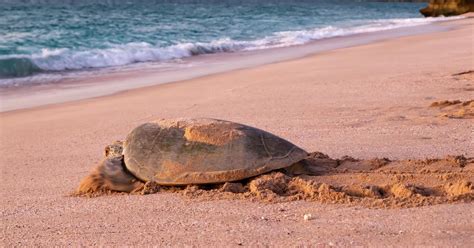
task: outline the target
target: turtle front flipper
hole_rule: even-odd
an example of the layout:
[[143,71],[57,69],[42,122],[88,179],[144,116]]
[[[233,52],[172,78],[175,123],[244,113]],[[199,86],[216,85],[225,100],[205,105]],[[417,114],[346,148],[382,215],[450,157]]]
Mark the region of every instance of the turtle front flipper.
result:
[[76,191],[77,194],[86,194],[110,191],[127,192],[133,192],[143,187],[143,183],[140,181],[129,172],[125,169],[122,158],[106,158],[95,168],[92,171],[92,172],[81,181],[80,185]]
[[105,152],[106,158],[99,163],[91,172],[91,173],[82,180],[76,192],[79,195],[91,194],[110,191],[127,192],[135,192],[143,187],[144,184],[134,176],[126,169],[121,152],[122,149],[121,142],[116,142],[105,148]]

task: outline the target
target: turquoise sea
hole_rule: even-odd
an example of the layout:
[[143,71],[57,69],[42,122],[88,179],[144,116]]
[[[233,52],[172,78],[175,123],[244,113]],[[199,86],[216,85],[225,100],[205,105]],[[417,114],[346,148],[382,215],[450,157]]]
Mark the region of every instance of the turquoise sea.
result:
[[126,0],[83,1],[75,0],[9,0],[0,0],[0,85],[8,84],[15,81],[9,79],[22,77],[27,78],[35,75],[87,70],[98,68],[118,67],[138,63],[151,62],[156,63],[165,62],[170,63],[188,57],[203,54],[255,50],[304,44],[311,41],[326,38],[424,24],[435,20],[422,18],[418,11],[426,3],[389,3],[385,2],[304,0],[299,1],[269,0],[210,0],[190,1]]

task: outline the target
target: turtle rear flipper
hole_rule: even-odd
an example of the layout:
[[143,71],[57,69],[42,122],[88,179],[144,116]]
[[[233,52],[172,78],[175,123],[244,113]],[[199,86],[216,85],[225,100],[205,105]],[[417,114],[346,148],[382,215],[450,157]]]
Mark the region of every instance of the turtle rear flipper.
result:
[[315,176],[320,175],[322,174],[320,170],[313,165],[304,160],[303,160],[285,168],[281,169],[283,173],[289,176],[307,175],[311,176]]

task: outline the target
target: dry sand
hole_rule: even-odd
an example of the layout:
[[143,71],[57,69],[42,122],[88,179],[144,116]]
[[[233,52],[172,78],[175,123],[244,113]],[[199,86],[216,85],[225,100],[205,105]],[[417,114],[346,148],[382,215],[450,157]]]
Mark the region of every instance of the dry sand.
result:
[[[109,96],[24,110],[1,113],[2,246],[25,245],[145,245],[298,246],[303,245],[326,246],[382,245],[461,246],[467,247],[474,242],[474,205],[472,201],[472,159],[474,155],[472,109],[472,93],[473,49],[473,18],[456,21],[458,28],[450,31],[406,37],[323,53],[301,59],[209,76],[192,80],[128,91]],[[68,196],[101,157],[103,148],[112,141],[122,139],[130,129],[147,120],[175,117],[212,117],[244,123],[275,133],[310,151],[321,151],[332,157],[349,156],[375,162],[376,167],[355,166],[327,168],[325,173],[298,181],[278,174],[267,175],[272,183],[283,179],[283,190],[265,188],[268,180],[262,177],[246,184],[248,192],[222,197],[223,193],[217,191],[218,199],[213,198],[214,190],[192,187],[182,190],[145,195],[113,195],[91,198]],[[310,197],[332,192],[344,194],[341,202]],[[300,194],[313,180],[316,188],[306,196]],[[418,199],[424,198],[432,200],[402,203],[398,198]],[[284,185],[293,185],[298,193],[292,193]],[[377,204],[396,199],[396,204]],[[293,196],[308,199],[294,202]],[[306,214],[312,214],[306,222],[302,216]],[[398,161],[388,163],[383,157]]]

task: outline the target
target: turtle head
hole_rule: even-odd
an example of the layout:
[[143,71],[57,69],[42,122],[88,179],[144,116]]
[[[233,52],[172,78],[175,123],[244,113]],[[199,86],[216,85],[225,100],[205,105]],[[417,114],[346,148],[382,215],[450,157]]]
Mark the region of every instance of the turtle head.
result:
[[106,146],[104,149],[104,153],[105,157],[109,158],[118,157],[122,157],[123,149],[123,141],[115,141],[115,142],[111,144]]
[[116,144],[117,142],[106,147],[105,152],[106,158],[101,161],[91,172],[91,173],[82,180],[76,192],[78,194],[86,194],[110,191],[127,192],[132,192],[142,188],[144,184],[128,171],[125,166],[123,158],[121,154],[122,149],[121,145]]

